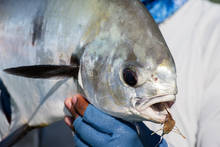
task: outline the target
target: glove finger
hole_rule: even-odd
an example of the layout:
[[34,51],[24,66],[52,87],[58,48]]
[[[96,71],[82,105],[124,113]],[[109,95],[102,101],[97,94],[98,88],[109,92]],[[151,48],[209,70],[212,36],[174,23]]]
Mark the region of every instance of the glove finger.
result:
[[139,122],[138,124],[137,122],[138,127],[140,131],[140,132],[139,136],[143,144],[147,145],[148,146],[156,146],[159,142],[161,138],[162,137],[157,134],[153,134],[152,136],[153,131],[150,130],[143,122]]
[[74,120],[80,115],[76,113],[74,106],[73,99],[75,98],[69,98],[65,99],[65,102],[64,103],[69,112],[72,114],[73,120]]
[[75,145],[74,143],[75,147],[90,147],[84,143],[78,136],[76,133],[74,136],[74,141]]
[[64,117],[64,121],[68,127],[69,126],[72,130],[74,130],[72,125],[73,121],[74,121],[72,117],[66,116]]
[[89,104],[87,100],[82,96],[79,94],[78,94],[74,96],[77,100],[75,106],[74,104],[75,109],[79,115],[83,116],[85,111],[86,111],[86,107],[87,108]]
[[123,124],[118,120],[102,112],[94,107],[95,106],[89,105],[86,110],[84,114],[83,119],[90,125],[94,128],[102,132],[106,133],[111,134],[116,131],[117,131],[119,126],[120,126],[121,130],[125,125]]
[[168,145],[166,141],[164,140],[166,139],[162,139],[161,144],[160,142],[159,147],[168,147]]
[[74,122],[73,125],[77,134],[82,140],[83,141],[89,145],[94,146],[101,145],[103,145],[106,144],[104,143],[109,141],[110,137],[108,134],[102,133],[98,131],[92,127],[87,124],[87,123],[83,121],[82,117],[78,117]]

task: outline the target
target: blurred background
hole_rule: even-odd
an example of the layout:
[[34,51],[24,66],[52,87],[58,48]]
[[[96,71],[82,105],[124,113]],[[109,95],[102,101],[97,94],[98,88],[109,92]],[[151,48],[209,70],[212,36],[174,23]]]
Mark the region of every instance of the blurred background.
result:
[[218,3],[220,3],[220,0],[210,0],[210,1]]

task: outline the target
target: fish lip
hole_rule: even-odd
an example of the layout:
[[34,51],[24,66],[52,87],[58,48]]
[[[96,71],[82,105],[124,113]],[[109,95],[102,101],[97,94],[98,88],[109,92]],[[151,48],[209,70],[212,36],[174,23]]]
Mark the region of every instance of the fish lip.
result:
[[144,98],[141,99],[137,97],[134,99],[138,99],[136,101],[136,103],[133,103],[133,107],[135,107],[137,109],[141,110],[151,106],[154,104],[161,102],[166,102],[171,101],[175,102],[176,98],[175,99],[175,94],[162,94],[164,95],[160,95]]
[[[165,110],[161,111],[158,111],[154,110],[152,106],[155,104],[159,103],[172,102],[174,103],[176,99],[176,94],[162,94],[164,95],[160,95],[144,98],[135,97],[131,99],[131,104],[132,108],[131,109],[133,113],[134,114],[138,115],[144,119],[147,120],[157,123],[164,123],[167,113]],[[169,106],[168,110],[170,108]]]

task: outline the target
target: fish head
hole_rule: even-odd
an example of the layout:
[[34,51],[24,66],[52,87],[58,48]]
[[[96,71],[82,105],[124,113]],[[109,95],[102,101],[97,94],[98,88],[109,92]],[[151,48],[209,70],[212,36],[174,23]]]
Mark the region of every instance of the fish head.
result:
[[146,120],[158,123],[163,123],[166,117],[166,113],[165,108],[170,108],[175,101],[175,96],[177,92],[176,79],[176,73],[175,64],[171,54],[159,30],[157,25],[142,4],[137,1],[126,0],[124,1],[115,1],[109,4],[109,7],[105,9],[105,17],[99,26],[98,32],[92,34],[95,34],[93,40],[87,43],[81,59],[80,75],[81,85],[89,102],[96,106],[96,107],[109,114],[122,119],[130,121],[142,121]]

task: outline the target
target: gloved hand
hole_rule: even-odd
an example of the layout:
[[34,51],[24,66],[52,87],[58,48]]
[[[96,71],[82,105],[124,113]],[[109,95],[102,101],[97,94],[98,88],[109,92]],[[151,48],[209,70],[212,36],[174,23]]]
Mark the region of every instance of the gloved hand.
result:
[[[133,124],[117,119],[106,114],[100,111],[90,104],[80,95],[77,95],[72,98],[66,99],[65,104],[67,108],[71,113],[73,117],[65,117],[65,121],[67,125],[71,128],[75,130],[74,139],[76,146],[83,147],[88,146],[101,147],[105,146],[106,147],[137,147],[150,146],[148,147],[155,146],[159,141],[161,136],[155,135],[150,135],[152,132],[142,123],[138,123],[141,132],[139,137]],[[159,146],[162,147],[166,147],[167,145],[164,139]],[[73,122],[73,127],[72,125]]]

